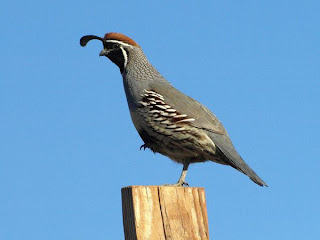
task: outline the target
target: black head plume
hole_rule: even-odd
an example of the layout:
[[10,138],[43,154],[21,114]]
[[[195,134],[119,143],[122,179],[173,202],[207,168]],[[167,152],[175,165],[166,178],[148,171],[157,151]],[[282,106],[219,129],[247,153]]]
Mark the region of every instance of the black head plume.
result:
[[80,40],[80,45],[83,47],[85,47],[89,41],[94,39],[102,41],[102,42],[105,47],[106,40],[103,38],[93,35],[85,35],[87,36],[83,36]]

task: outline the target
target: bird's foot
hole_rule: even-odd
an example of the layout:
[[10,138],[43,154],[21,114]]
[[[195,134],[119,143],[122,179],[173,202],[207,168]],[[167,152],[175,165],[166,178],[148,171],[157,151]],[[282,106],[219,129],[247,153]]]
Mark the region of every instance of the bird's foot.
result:
[[147,148],[149,147],[145,144],[144,144],[140,146],[140,151],[141,151],[143,147],[143,151],[144,150]]
[[179,180],[176,184],[165,184],[161,186],[165,186],[178,187],[183,187],[184,186],[189,187],[189,184],[187,182],[183,181],[180,182]]

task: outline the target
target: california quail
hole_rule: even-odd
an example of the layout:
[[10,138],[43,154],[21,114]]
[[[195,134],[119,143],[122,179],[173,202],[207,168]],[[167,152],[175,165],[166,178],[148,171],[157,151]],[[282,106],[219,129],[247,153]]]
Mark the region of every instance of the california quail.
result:
[[81,46],[85,46],[90,40],[95,39],[102,41],[104,49],[99,54],[107,57],[118,66],[122,75],[124,87],[129,107],[132,120],[139,134],[144,142],[143,148],[149,148],[154,152],[160,153],[183,165],[183,171],[177,183],[171,185],[180,186],[186,184],[185,179],[188,167],[190,163],[202,162],[210,160],[225,165],[229,165],[247,175],[252,181],[261,186],[268,186],[243,160],[235,149],[224,127],[212,112],[200,103],[176,89],[150,64],[139,45],[134,41],[123,34],[110,32],[106,34],[103,38],[92,35],[83,36],[80,40]]

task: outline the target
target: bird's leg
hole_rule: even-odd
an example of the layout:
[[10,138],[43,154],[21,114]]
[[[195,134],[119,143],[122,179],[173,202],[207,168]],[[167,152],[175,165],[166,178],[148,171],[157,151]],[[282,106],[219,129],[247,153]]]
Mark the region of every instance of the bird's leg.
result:
[[165,184],[165,186],[173,186],[177,187],[188,186],[190,185],[186,182],[185,183],[185,179],[189,165],[191,163],[184,163],[182,172],[180,177],[177,183],[175,184]]
[[189,163],[185,163],[183,166],[183,169],[180,177],[176,185],[178,186],[182,186],[184,185],[189,186],[188,183],[185,182],[185,180],[187,172],[189,165]]

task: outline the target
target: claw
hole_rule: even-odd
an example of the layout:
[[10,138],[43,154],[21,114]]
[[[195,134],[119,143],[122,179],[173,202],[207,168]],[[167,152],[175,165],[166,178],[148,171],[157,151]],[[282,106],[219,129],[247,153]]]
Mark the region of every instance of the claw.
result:
[[183,186],[189,187],[189,184],[187,182],[183,182],[182,185]]
[[142,147],[144,151],[147,147],[146,144],[144,144],[140,146],[140,151],[141,151]]

